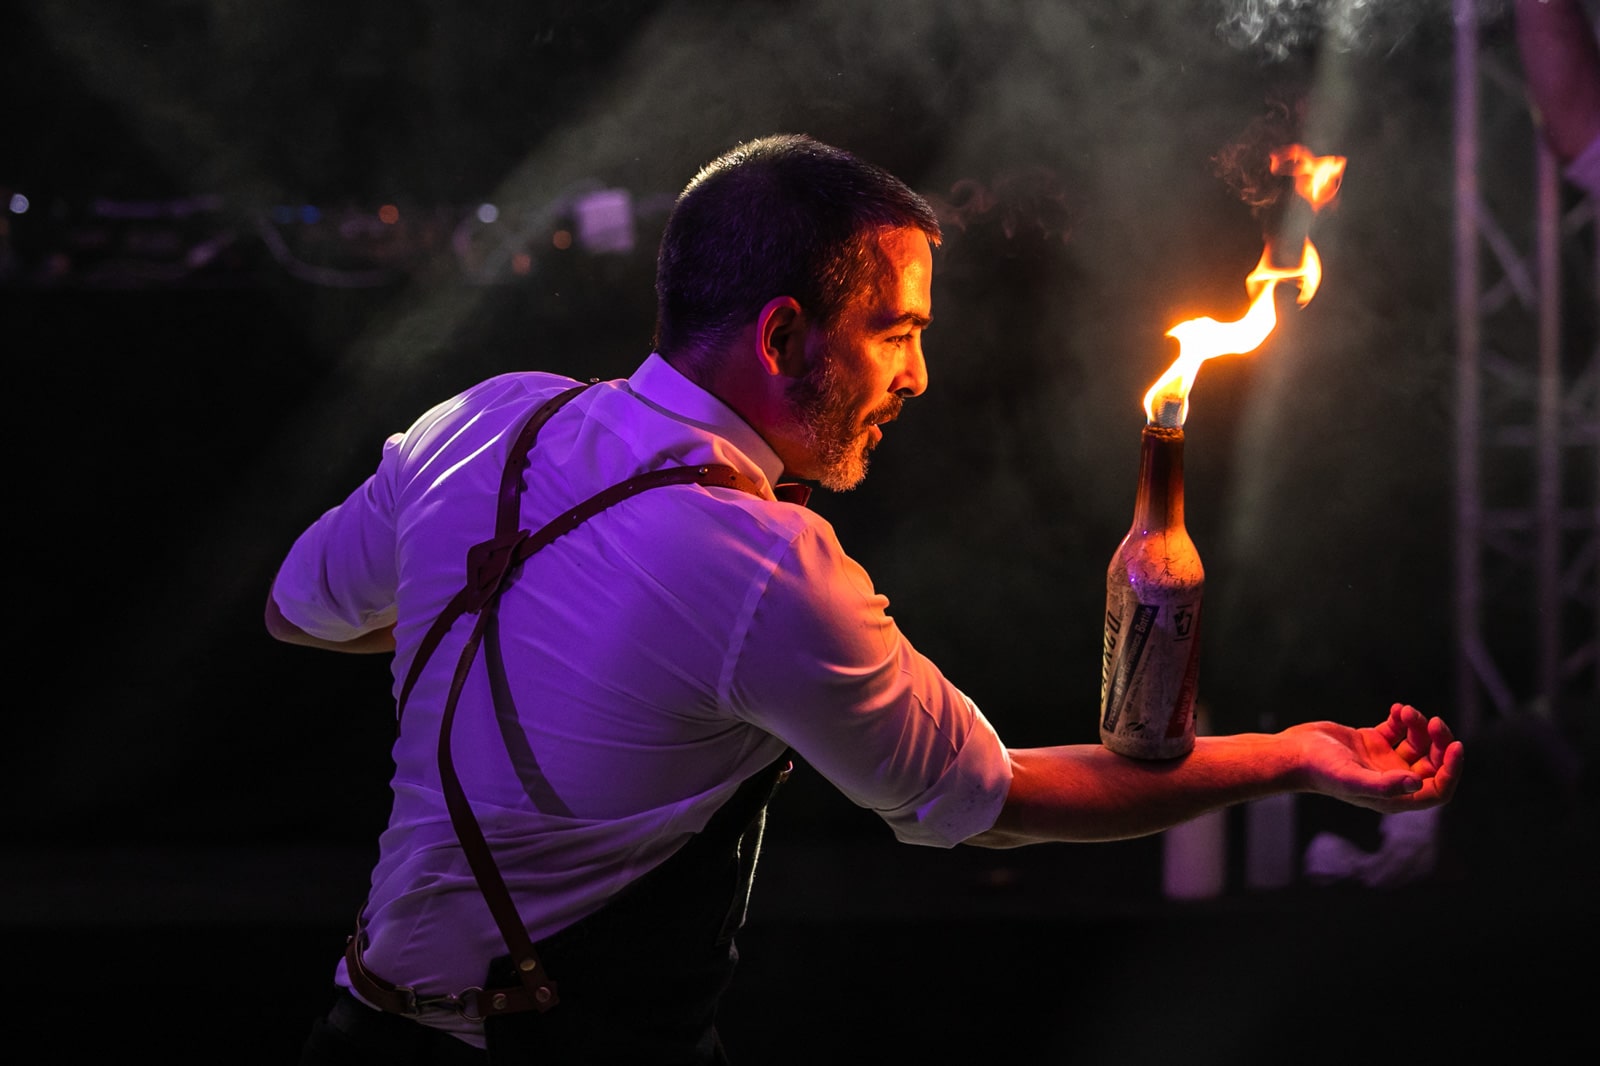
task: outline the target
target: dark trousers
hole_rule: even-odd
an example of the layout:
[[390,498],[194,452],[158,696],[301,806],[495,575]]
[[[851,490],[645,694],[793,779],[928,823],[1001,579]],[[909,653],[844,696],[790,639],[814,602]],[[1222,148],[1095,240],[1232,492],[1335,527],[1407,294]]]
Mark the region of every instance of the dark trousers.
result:
[[523,1063],[560,1064],[649,1064],[706,1063],[712,1066],[728,1066],[728,1061],[712,1029],[702,1053],[686,1060],[663,1048],[638,1047],[637,1037],[607,1038],[596,1043],[591,1032],[583,1047],[575,1047],[574,1015],[568,1014],[561,1025],[551,1028],[528,1016],[512,1026],[490,1025],[489,1041],[492,1053],[474,1047],[449,1034],[399,1016],[376,1012],[342,989],[329,1013],[316,1021],[299,1057],[300,1066],[482,1066]]
[[[302,1066],[454,1066],[457,1062],[508,1066],[722,1066],[728,1062],[715,1029],[716,1008],[731,979],[738,956],[732,935],[742,923],[764,822],[765,804],[780,779],[777,766],[748,780],[702,831],[668,860],[599,911],[535,945],[540,958],[557,985],[560,1003],[544,1013],[532,1011],[495,1017],[485,1024],[488,1056],[457,1039],[404,1018],[372,1010],[346,994],[314,1028],[302,1058]],[[507,956],[492,962],[484,986],[494,988],[517,983]]]
[[[735,945],[725,930],[728,899],[681,894],[669,878],[650,878],[596,914],[539,943],[538,952],[559,987],[560,1003],[546,1012],[529,1011],[492,1018],[485,1023],[488,1054],[450,1035],[407,1018],[374,1010],[343,991],[326,1017],[317,1021],[302,1053],[301,1066],[512,1066],[722,1066],[728,1062],[715,1029],[716,1008],[738,960]],[[491,965],[485,987],[502,987],[516,983],[507,956]]]
[[377,1011],[356,1000],[349,992],[340,989],[334,1004],[327,1014],[314,1023],[299,1060],[302,1066],[469,1066],[484,1066],[489,1061],[486,1053],[445,1032],[425,1026],[406,1018]]

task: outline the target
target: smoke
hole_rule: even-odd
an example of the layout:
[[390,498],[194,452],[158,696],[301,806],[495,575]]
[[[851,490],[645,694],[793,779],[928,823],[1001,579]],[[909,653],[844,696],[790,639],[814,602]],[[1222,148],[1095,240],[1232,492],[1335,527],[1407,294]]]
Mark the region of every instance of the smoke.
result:
[[955,181],[947,198],[932,194],[928,197],[940,217],[943,226],[964,232],[988,224],[996,225],[1007,241],[1033,240],[1065,243],[1071,237],[1072,209],[1062,177],[1050,167],[1036,165],[1002,173],[990,182],[970,177]]
[[[1428,29],[1451,26],[1458,0],[1218,0],[1217,34],[1237,48],[1256,51],[1268,60],[1281,61],[1301,52],[1323,47],[1350,52],[1391,52],[1411,37]],[[1480,24],[1490,23],[1505,16],[1509,0],[1473,0]]]
[[1291,178],[1273,174],[1271,167],[1271,151],[1303,140],[1305,98],[1278,98],[1270,100],[1266,111],[1250,123],[1240,136],[1220,149],[1213,159],[1216,174],[1252,211],[1257,218],[1265,221],[1293,190]]

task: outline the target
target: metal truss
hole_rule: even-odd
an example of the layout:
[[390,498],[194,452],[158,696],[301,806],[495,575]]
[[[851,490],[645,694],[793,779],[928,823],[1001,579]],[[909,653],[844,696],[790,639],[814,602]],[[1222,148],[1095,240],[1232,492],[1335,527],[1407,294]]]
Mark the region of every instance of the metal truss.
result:
[[1535,712],[1563,720],[1594,719],[1600,704],[1600,329],[1600,258],[1595,202],[1563,181],[1556,160],[1536,134],[1515,55],[1484,45],[1473,0],[1457,0],[1455,60],[1455,308],[1457,324],[1456,653],[1459,732],[1471,736],[1495,717]]

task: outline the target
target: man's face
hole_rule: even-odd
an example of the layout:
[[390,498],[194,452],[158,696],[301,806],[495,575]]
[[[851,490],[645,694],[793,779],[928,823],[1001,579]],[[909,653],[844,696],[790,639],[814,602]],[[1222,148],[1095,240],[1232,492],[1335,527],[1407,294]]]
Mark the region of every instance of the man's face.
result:
[[869,453],[882,439],[881,425],[898,416],[905,397],[918,395],[926,389],[927,375],[920,338],[931,319],[931,251],[926,235],[913,228],[883,230],[878,238],[879,265],[871,281],[840,314],[830,330],[814,330],[807,340],[807,372],[790,386],[788,394],[806,455],[806,467],[792,466],[791,472],[837,492],[854,487],[865,477]]

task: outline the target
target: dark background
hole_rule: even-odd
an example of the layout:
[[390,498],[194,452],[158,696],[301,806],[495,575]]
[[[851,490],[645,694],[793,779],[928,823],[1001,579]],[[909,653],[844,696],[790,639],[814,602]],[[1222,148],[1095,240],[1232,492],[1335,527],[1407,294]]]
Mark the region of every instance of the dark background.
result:
[[[1307,309],[1280,299],[1281,326],[1260,352],[1206,365],[1187,421],[1188,521],[1208,576],[1201,698],[1219,732],[1319,718],[1370,723],[1396,698],[1451,717],[1453,414],[1451,17],[1446,0],[1361,7],[1334,3],[503,3],[166,0],[133,6],[68,0],[14,14],[2,41],[8,114],[0,138],[0,313],[13,380],[13,688],[5,888],[17,993],[85,983],[100,1008],[53,1007],[46,1031],[83,1055],[118,1042],[96,1017],[132,1024],[132,1046],[181,1047],[219,1033],[284,1062],[321,998],[387,811],[388,663],[274,645],[258,622],[270,576],[295,534],[370,472],[383,437],[481,376],[524,367],[603,377],[626,375],[650,349],[653,249],[672,197],[699,165],[742,139],[788,129],[842,145],[897,172],[945,212],[947,239],[937,254],[929,393],[906,411],[860,491],[816,499],[909,634],[1018,746],[1094,740],[1104,568],[1131,515],[1143,391],[1175,354],[1165,328],[1197,313],[1236,318],[1264,238],[1297,242],[1307,220],[1280,202],[1252,206],[1227,160],[1251,161],[1280,132],[1351,159],[1340,201],[1312,224],[1326,277]],[[741,1061],[842,1060],[852,1034],[884,1062],[988,1057],[1080,1062],[1389,1060],[1424,1031],[1437,1049],[1537,1050],[1574,1021],[1579,996],[1555,972],[1576,946],[1593,948],[1592,804],[1580,789],[1587,708],[1486,724],[1459,800],[1444,813],[1436,868],[1403,886],[1295,885],[1265,894],[1242,886],[1243,812],[1228,815],[1227,891],[1202,903],[1162,895],[1162,839],[997,855],[908,850],[802,767],[776,810],[728,1035]],[[1514,91],[1488,108],[1481,178],[1491,206],[1516,218],[1531,212],[1532,125]],[[626,190],[631,242],[609,251],[577,229],[579,204],[598,190]],[[1307,797],[1297,802],[1297,846],[1324,829],[1376,848],[1378,819]],[[1531,607],[1509,597],[1490,624],[1520,687]],[[1593,345],[1592,224],[1568,316],[1575,354]],[[1483,4],[1485,57],[1514,84],[1516,61],[1501,5]],[[1528,476],[1491,468],[1492,490],[1512,500]]]

